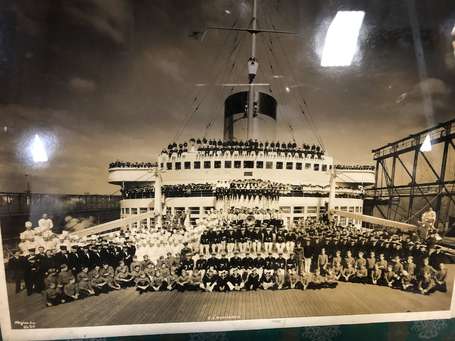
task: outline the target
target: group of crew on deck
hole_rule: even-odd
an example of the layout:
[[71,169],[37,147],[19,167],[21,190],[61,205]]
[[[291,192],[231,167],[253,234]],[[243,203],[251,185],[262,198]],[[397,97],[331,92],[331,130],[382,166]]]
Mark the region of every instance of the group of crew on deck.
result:
[[217,185],[215,191],[216,198],[249,198],[247,199],[256,198],[266,198],[276,200],[282,195],[290,192],[292,187],[290,185],[274,182],[268,180],[254,179],[243,179],[239,180],[235,180]]
[[179,157],[189,152],[196,153],[207,156],[238,155],[267,155],[274,156],[308,158],[321,159],[324,154],[324,152],[320,146],[305,144],[299,146],[294,142],[285,143],[281,142],[261,142],[252,139],[244,141],[228,140],[227,141],[210,139],[202,138],[204,139],[190,139],[189,142],[179,143],[181,144],[173,143],[168,145],[167,149],[164,149],[161,154],[170,158]]
[[117,160],[117,161],[112,162],[109,164],[109,168],[149,168],[156,167],[156,163],[148,162],[139,162],[121,161]]
[[345,170],[368,170],[372,171],[375,170],[375,166],[367,165],[344,165],[338,164],[334,166],[336,168],[334,169]]
[[[189,184],[165,185],[162,186],[162,193],[168,197],[182,197],[194,195],[196,194],[200,196],[202,193],[213,194],[214,188],[213,184],[205,183],[193,183]],[[126,199],[147,198],[154,197],[155,190],[153,185],[142,185],[133,187],[122,189],[121,190],[122,197]]]
[[[170,185],[162,185],[162,193],[168,197],[210,196],[215,196],[219,199],[223,198],[236,199],[241,198],[249,199],[260,198],[277,199],[281,196],[302,196],[307,195],[324,197],[328,196],[329,186],[311,185],[293,185],[258,179],[238,179],[240,180],[223,181],[219,181],[215,183],[197,183]],[[127,199],[150,198],[154,197],[155,193],[154,185],[146,185],[128,187],[121,189],[122,198]],[[363,196],[363,191],[344,188],[340,188],[337,193],[337,197],[342,198],[359,198]]]
[[[49,250],[40,245],[37,249],[31,247],[26,254],[19,251],[8,260],[8,273],[13,273],[18,292],[24,280],[28,295],[41,291],[46,298],[46,305],[50,306],[133,286],[140,294],[152,291],[176,290],[180,291],[195,290],[214,292],[249,290],[310,289],[335,288],[339,281],[378,285],[425,294],[447,290],[446,283],[447,272],[443,253],[438,245],[433,245],[433,241],[419,241],[416,235],[392,234],[381,231],[371,231],[314,223],[297,227],[287,227],[276,211],[265,215],[259,211],[255,212],[256,220],[250,211],[232,209],[225,212],[213,211],[194,226],[157,227],[133,226],[121,232],[74,241],[69,238]],[[30,238],[30,230],[26,230],[20,238]],[[170,239],[175,248],[166,249],[171,246]]]

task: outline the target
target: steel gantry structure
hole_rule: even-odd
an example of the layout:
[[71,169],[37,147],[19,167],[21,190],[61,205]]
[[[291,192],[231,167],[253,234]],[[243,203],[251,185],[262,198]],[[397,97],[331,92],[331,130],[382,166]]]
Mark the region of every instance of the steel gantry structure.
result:
[[[367,198],[374,214],[382,216],[383,218],[416,223],[425,209],[431,207],[436,211],[438,226],[449,227],[450,221],[454,219],[455,201],[455,119],[448,121],[373,150],[372,151],[376,163],[375,186],[367,190]],[[427,171],[431,179],[422,180],[423,169]],[[421,148],[425,141],[427,148]],[[427,144],[431,140],[431,146]]]

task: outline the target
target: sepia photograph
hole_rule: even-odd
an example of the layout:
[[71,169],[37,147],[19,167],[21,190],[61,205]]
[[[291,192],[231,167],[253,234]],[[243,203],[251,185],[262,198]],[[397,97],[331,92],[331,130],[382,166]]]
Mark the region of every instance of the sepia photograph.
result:
[[0,5],[0,235],[3,264],[0,268],[0,321],[4,340],[43,339],[274,328],[300,326],[454,318],[455,232],[455,9],[454,1],[300,0],[136,0],[98,0],[50,1],[5,0]]

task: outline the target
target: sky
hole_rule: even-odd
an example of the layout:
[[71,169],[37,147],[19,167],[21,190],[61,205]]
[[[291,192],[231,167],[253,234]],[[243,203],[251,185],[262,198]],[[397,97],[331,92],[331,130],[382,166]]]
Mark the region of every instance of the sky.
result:
[[[175,139],[179,142],[197,136],[222,137],[224,100],[233,90],[215,85],[228,82],[246,83],[246,62],[249,56],[249,34],[210,30],[202,39],[194,39],[191,34],[211,25],[245,27],[250,23],[251,1],[232,0],[192,1],[164,0],[83,0],[63,1],[5,0],[0,6],[0,191],[25,191],[27,180],[34,192],[65,193],[114,193],[117,188],[107,183],[108,163],[116,160],[155,161],[160,150]],[[289,36],[262,34],[258,39],[259,82],[271,83],[271,93],[278,101],[277,140],[315,143],[318,135],[329,153],[339,163],[373,164],[372,149],[454,117],[455,56],[451,44],[451,31],[455,24],[455,2],[448,0],[416,0],[416,10],[425,68],[424,72],[419,72],[409,14],[412,0],[402,1],[367,0],[363,1],[259,0],[258,25],[262,28],[274,28],[296,32]],[[358,50],[350,67],[320,67],[322,49],[329,24],[338,10],[364,10],[365,15],[358,42]],[[49,162],[37,164],[32,162],[28,148],[36,133],[41,136],[49,153]],[[428,89],[433,105],[428,114],[421,91],[422,86]],[[299,109],[304,99],[305,116]]]

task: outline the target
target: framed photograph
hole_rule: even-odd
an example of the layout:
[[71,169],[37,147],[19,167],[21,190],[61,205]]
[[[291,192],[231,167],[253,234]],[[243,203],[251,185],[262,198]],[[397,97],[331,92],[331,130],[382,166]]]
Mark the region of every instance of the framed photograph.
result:
[[398,2],[377,1],[217,0],[171,1],[93,0],[41,1],[3,1],[0,6],[0,233],[3,264],[0,268],[0,327],[5,340],[53,339],[278,328],[398,321],[446,319],[454,316],[455,232],[455,7],[454,1],[409,0]]

